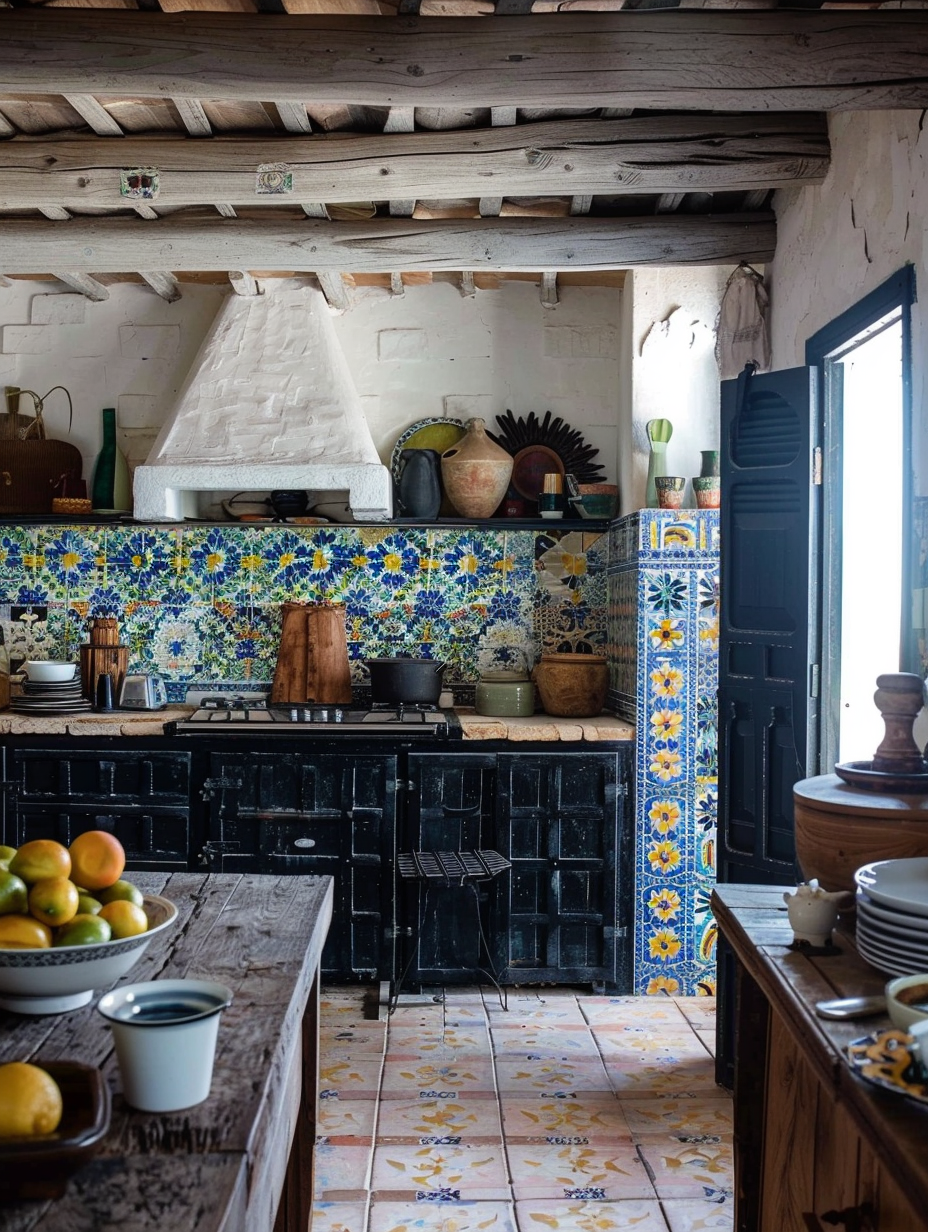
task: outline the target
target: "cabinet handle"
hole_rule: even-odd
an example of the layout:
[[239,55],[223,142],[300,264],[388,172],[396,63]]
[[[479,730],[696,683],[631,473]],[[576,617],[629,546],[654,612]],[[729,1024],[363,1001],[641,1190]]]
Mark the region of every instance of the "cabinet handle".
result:
[[316,840],[310,838],[302,837],[303,838],[298,838],[293,841],[293,845],[298,848],[305,849],[309,849],[315,847],[316,843]]
[[833,1227],[842,1227],[848,1232],[876,1232],[875,1209],[871,1203],[866,1202],[857,1206],[824,1212],[820,1217],[812,1212],[804,1212],[802,1217],[808,1232],[825,1232],[823,1223]]

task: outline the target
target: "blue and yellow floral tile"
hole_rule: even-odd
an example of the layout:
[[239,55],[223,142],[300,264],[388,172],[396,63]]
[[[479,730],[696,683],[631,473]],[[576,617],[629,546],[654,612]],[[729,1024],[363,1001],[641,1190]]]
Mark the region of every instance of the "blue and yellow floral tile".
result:
[[640,1137],[666,1135],[730,1137],[733,1131],[732,1099],[706,1096],[697,1098],[623,1099],[622,1108],[630,1130],[637,1141]]
[[604,1201],[653,1197],[655,1192],[641,1158],[630,1141],[619,1140],[585,1144],[553,1145],[538,1143],[507,1143],[507,1153],[515,1201],[544,1198],[558,1200],[577,1198],[582,1190],[591,1198],[596,1190],[596,1199]]
[[594,1040],[588,1028],[577,1026],[567,1026],[556,1028],[541,1026],[516,1025],[494,1027],[492,1034],[494,1056],[499,1060],[522,1061],[543,1059],[597,1061],[599,1056]]
[[733,1192],[729,1189],[719,1189],[715,1187],[708,1187],[701,1198],[675,1198],[663,1200],[662,1206],[671,1232],[732,1232],[734,1225],[734,1209]]
[[731,1190],[733,1183],[733,1160],[731,1139],[712,1134],[687,1134],[641,1137],[637,1148],[654,1176],[654,1186],[660,1198],[681,1197],[702,1198],[707,1188]]
[[516,1202],[516,1213],[520,1232],[666,1232],[667,1226],[662,1214],[660,1203],[655,1199],[630,1199],[611,1201],[600,1198],[594,1186],[588,1196],[581,1191],[574,1199],[555,1203],[542,1199],[533,1199]]
[[[492,1201],[442,1200],[442,1195],[429,1195],[421,1200],[407,1202],[381,1201],[371,1206],[368,1232],[517,1232],[512,1202]],[[354,1228],[344,1232],[357,1232]]]
[[623,1114],[622,1106],[611,1092],[575,1092],[564,1097],[541,1098],[513,1093],[500,1093],[500,1103],[506,1140],[530,1140],[552,1145],[584,1145],[590,1142],[628,1140],[630,1133]]
[[499,1107],[495,1099],[473,1098],[464,1093],[453,1100],[434,1099],[388,1100],[382,1102],[378,1124],[378,1143],[401,1142],[416,1145],[457,1145],[462,1142],[473,1143],[477,1141],[501,1143],[502,1135]]
[[601,1061],[567,1061],[540,1059],[526,1062],[499,1060],[496,1064],[497,1083],[500,1094],[512,1094],[544,1096],[566,1096],[583,1092],[608,1092],[609,1086]]
[[312,1226],[316,1232],[366,1232],[367,1205],[365,1201],[349,1203],[318,1200],[313,1203],[312,1214]]
[[382,1085],[382,1094],[386,1099],[398,1094],[408,1097],[415,1095],[419,1098],[425,1098],[422,1093],[431,1091],[459,1096],[468,1093],[493,1093],[495,1088],[493,1065],[488,1055],[485,1059],[476,1057],[464,1058],[460,1061],[441,1063],[435,1060],[416,1059],[411,1061],[397,1060],[391,1052]]
[[414,1197],[420,1193],[448,1196],[452,1200],[479,1198],[493,1201],[506,1200],[510,1192],[505,1162],[499,1149],[491,1145],[416,1145],[389,1144],[375,1146],[371,1187],[376,1197],[381,1199],[392,1190]]

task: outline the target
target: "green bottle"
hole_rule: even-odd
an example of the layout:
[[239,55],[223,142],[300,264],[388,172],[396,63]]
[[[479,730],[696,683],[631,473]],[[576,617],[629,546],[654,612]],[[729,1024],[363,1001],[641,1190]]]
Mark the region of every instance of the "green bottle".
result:
[[103,408],[102,415],[103,443],[94,464],[91,493],[92,507],[95,512],[131,512],[132,505],[128,465],[116,442],[116,412],[114,408]]

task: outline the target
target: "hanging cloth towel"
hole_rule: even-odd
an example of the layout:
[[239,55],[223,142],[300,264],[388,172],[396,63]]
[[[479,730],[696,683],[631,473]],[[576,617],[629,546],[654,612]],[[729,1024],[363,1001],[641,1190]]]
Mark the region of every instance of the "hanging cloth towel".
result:
[[769,298],[760,273],[747,263],[741,263],[729,277],[721,302],[719,315],[716,325],[716,355],[721,379],[736,378],[747,363],[755,364],[758,371],[769,370],[770,352],[767,317]]

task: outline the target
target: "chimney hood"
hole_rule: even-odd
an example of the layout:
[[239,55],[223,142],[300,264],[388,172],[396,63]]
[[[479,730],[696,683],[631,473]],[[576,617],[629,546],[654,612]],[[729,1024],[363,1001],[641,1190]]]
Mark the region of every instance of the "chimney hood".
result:
[[392,517],[392,484],[390,472],[380,461],[364,417],[358,394],[320,289],[283,284],[251,297],[232,295],[224,301],[145,464],[136,469],[134,481],[134,516],[144,521],[177,521],[197,513],[196,493],[243,490],[304,489],[318,492],[347,491],[349,505],[357,521],[376,521]]

